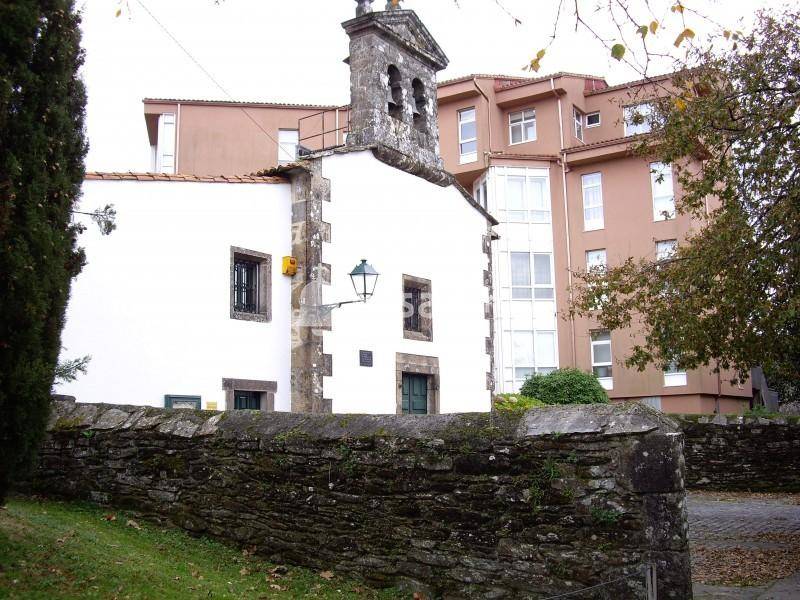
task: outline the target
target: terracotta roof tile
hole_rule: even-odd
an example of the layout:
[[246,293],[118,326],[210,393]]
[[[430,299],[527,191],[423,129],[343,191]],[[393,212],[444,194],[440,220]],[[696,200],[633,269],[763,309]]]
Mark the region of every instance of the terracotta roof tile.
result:
[[169,174],[125,172],[86,172],[84,180],[110,180],[143,181],[188,182],[227,183],[256,183],[279,184],[289,182],[285,177],[274,176],[241,175],[227,176],[223,175],[215,176],[200,176],[188,174]]
[[210,105],[247,106],[257,108],[283,108],[300,109],[331,110],[345,107],[334,105],[324,105],[297,103],[286,103],[263,101],[243,101],[229,100],[166,98],[144,98],[142,102],[146,104],[173,103],[182,103],[187,104]]

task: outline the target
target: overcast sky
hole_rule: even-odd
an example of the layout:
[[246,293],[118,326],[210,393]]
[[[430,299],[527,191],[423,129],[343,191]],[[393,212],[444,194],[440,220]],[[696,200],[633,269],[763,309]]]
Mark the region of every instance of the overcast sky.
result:
[[[234,99],[329,104],[349,103],[349,70],[341,61],[348,55],[348,40],[339,23],[356,15],[354,0],[221,0],[140,0]],[[83,12],[83,44],[87,54],[83,74],[89,94],[87,127],[90,145],[87,170],[147,171],[149,166],[149,150],[141,100],[145,97],[227,99],[224,93],[186,56],[136,0],[122,1],[123,14],[116,18],[117,0],[78,0]],[[502,8],[493,0],[405,0],[404,7],[415,10],[450,58],[449,68],[439,75],[440,80],[471,73],[530,74],[521,70],[550,37],[557,0],[501,0]],[[604,76],[611,84],[637,78],[637,74],[609,57],[607,52],[589,33],[575,33],[570,23],[562,23],[561,32],[542,63],[541,74],[562,70]],[[780,6],[784,0],[683,0],[687,6],[697,6],[726,26],[734,26],[742,18],[746,26],[758,6]],[[591,15],[592,0],[580,0],[587,10],[586,18],[610,35],[607,20]],[[669,7],[668,0],[651,0],[651,4]],[[375,0],[374,9],[381,10],[386,0]],[[689,23],[700,33],[704,25],[693,22]],[[503,8],[523,22],[518,26]]]

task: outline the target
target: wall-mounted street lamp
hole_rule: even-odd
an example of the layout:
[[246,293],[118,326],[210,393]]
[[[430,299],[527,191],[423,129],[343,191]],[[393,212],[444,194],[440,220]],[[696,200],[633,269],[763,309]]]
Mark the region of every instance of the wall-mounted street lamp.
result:
[[361,259],[361,263],[357,265],[349,274],[358,299],[323,305],[319,306],[319,309],[327,313],[345,304],[360,302],[365,302],[373,295],[379,274],[372,266],[368,264],[366,259]]

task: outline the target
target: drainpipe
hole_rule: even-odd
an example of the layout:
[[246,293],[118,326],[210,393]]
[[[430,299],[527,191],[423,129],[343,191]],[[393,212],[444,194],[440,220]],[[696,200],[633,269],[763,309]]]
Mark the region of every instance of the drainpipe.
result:
[[[479,92],[486,102],[487,106],[487,116],[488,134],[489,160],[491,159],[492,147],[492,130],[491,115],[489,109],[491,104],[489,99],[477,82],[477,78],[473,77],[472,81],[475,88]],[[485,166],[488,167],[489,163],[484,155]]]
[[181,103],[178,101],[177,106],[176,124],[175,125],[176,129],[175,136],[176,139],[175,144],[174,171],[176,174],[180,173],[179,166],[180,134],[181,112]]
[[[550,81],[551,90],[557,99],[561,157],[561,170],[562,190],[565,221],[565,235],[567,250],[567,256],[568,278],[569,290],[568,294],[570,305],[572,304],[573,296],[572,286],[573,284],[570,235],[570,224],[568,208],[566,175],[567,169],[567,158],[564,143],[562,104],[560,95],[555,91],[554,78],[551,76]],[[574,317],[570,315],[571,348],[572,366],[577,368],[576,349],[576,338]]]

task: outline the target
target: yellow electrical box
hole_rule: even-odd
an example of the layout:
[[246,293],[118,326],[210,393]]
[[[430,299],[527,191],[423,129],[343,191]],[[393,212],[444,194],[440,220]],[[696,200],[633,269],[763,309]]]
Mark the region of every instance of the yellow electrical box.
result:
[[297,258],[290,256],[284,256],[282,260],[282,274],[292,276],[296,274],[297,270]]

